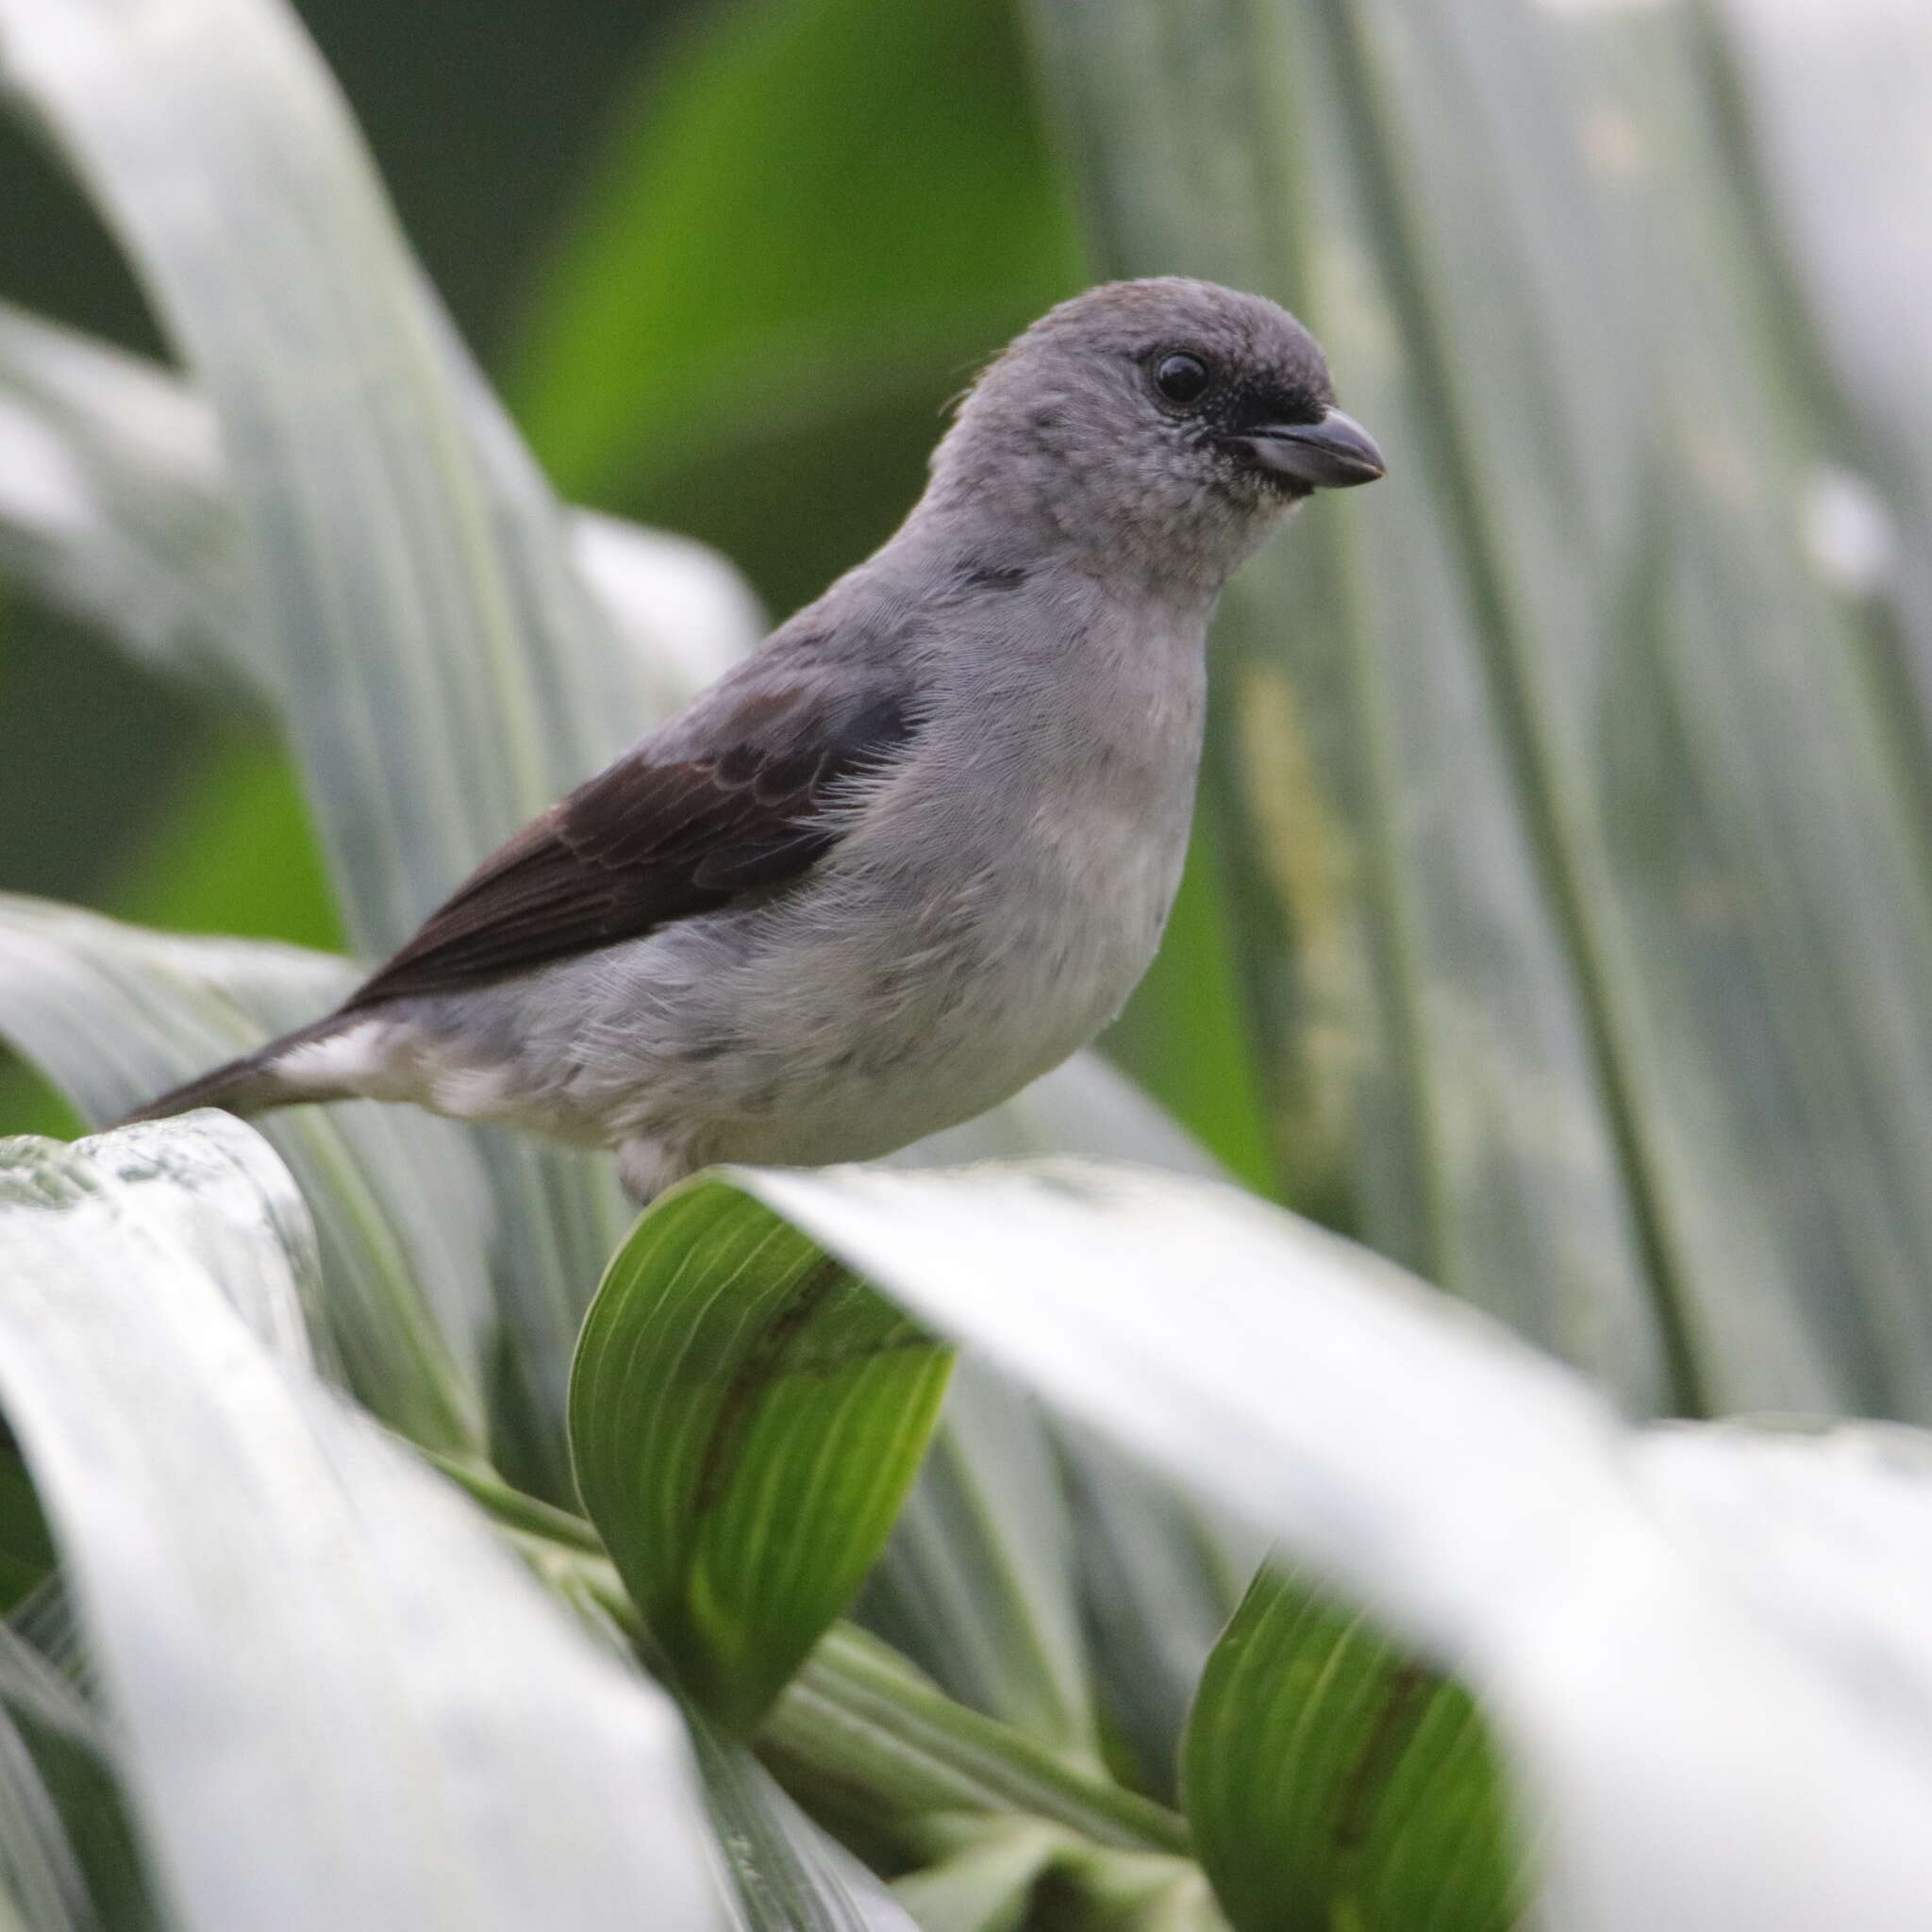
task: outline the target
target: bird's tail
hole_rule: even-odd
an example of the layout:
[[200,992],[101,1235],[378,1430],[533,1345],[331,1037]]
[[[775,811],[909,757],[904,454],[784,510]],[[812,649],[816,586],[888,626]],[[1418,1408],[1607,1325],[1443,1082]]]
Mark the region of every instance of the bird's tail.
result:
[[291,1049],[322,1038],[339,1024],[334,1015],[272,1041],[260,1048],[221,1065],[165,1092],[111,1124],[120,1126],[166,1118],[196,1108],[214,1107],[245,1118],[291,1104],[346,1097],[346,1090],[331,1090],[309,1080],[292,1081],[278,1070]]

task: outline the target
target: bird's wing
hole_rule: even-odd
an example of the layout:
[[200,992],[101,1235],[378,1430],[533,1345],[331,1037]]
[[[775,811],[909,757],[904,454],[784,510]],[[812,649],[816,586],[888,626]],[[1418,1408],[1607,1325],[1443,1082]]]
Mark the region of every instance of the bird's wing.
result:
[[847,829],[852,783],[902,757],[919,722],[909,691],[808,678],[790,682],[766,675],[715,691],[661,751],[649,740],[564,799],[501,847],[343,1007],[349,1012],[403,996],[457,989],[646,934],[673,920],[723,907],[738,896],[794,880],[827,853]]

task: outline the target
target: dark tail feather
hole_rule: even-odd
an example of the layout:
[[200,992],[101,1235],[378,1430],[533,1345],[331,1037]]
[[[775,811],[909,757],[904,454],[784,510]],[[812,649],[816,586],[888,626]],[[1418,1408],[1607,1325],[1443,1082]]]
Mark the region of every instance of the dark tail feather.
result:
[[291,1085],[273,1069],[290,1049],[323,1035],[336,1024],[333,1015],[312,1025],[302,1027],[171,1090],[110,1124],[120,1126],[166,1118],[199,1107],[215,1107],[245,1118],[290,1104],[344,1097],[314,1088]]

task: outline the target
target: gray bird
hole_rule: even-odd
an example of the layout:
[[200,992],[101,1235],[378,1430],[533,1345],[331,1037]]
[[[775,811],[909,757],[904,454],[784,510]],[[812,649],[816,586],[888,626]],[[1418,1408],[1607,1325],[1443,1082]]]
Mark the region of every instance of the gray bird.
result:
[[1376,444],[1338,408],[1319,345],[1274,303],[1199,281],[1170,278],[1103,285],[1059,306],[1022,334],[983,372],[936,450],[927,490],[893,537],[691,704],[504,844],[335,1012],[160,1098],[132,1119],[212,1104],[242,1113],[358,1095],[516,1125],[617,1153],[624,1184],[639,1200],[718,1159],[800,1165],[874,1158],[993,1107],[1089,1042],[1117,1013],[1152,959],[1182,871],[1203,732],[1206,630],[1222,587],[1276,520],[1317,489],[1362,484],[1384,474]]

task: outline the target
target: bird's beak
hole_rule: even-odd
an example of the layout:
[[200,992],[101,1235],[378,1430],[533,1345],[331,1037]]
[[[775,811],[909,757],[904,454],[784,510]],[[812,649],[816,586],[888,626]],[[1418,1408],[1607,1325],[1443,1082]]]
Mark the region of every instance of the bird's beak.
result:
[[1350,487],[1376,480],[1385,475],[1386,465],[1376,442],[1363,427],[1341,410],[1330,408],[1319,422],[1308,425],[1264,425],[1246,431],[1231,440],[1258,466],[1306,490]]

